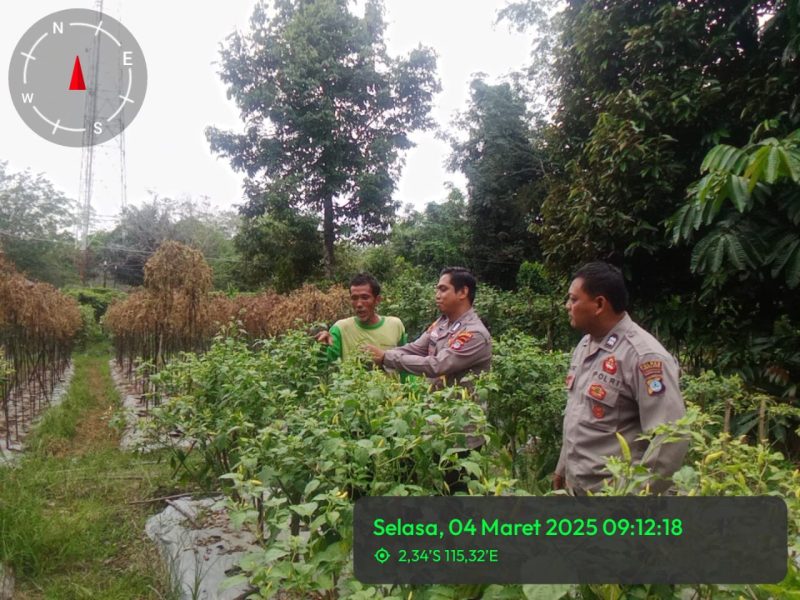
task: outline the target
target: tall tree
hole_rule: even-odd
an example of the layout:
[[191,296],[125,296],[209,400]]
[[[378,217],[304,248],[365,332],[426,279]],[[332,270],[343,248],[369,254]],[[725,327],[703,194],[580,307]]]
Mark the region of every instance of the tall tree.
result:
[[695,2],[675,2],[671,0],[569,0],[555,19],[559,37],[553,60],[556,99],[550,148],[563,170],[553,179],[542,209],[540,235],[543,250],[550,263],[568,271],[586,259],[614,257],[622,261],[639,284],[635,296],[652,301],[664,296],[664,290],[695,288],[698,282],[689,274],[687,249],[670,247],[663,222],[681,205],[706,152],[721,140],[743,145],[758,122],[784,111],[798,109],[798,62],[788,65],[781,62],[786,45],[787,19],[779,19],[766,28],[759,26],[767,15],[783,12],[786,3],[773,0],[699,0]]
[[6,162],[0,160],[0,243],[7,257],[18,269],[29,277],[59,286],[76,280],[74,240],[69,230],[74,223],[73,213],[74,202],[56,190],[43,175],[32,175],[28,172],[9,173]]
[[137,286],[144,284],[144,267],[148,259],[164,241],[175,239],[174,208],[173,204],[169,199],[161,198],[153,193],[150,200],[139,206],[133,205],[126,207],[116,228],[111,232],[102,236],[104,238],[98,252],[101,259],[106,260],[115,279],[124,284]]
[[421,46],[402,59],[391,58],[385,50],[383,10],[381,0],[367,0],[363,18],[350,12],[348,0],[276,0],[270,5],[260,2],[252,13],[250,33],[230,35],[221,52],[221,78],[228,86],[228,94],[238,105],[246,128],[243,135],[210,127],[206,132],[213,151],[229,158],[234,168],[247,174],[246,190],[249,200],[241,211],[246,218],[257,218],[269,210],[273,198],[287,198],[292,207],[307,207],[322,215],[326,273],[332,278],[334,267],[334,245],[340,226],[348,224],[367,235],[386,230],[396,208],[391,199],[401,164],[401,151],[410,147],[409,132],[433,125],[428,115],[434,93],[440,89],[435,74],[435,54]]
[[541,181],[544,174],[543,153],[536,150],[531,141],[532,135],[524,100],[519,90],[508,83],[490,85],[479,79],[472,81],[470,106],[455,123],[467,136],[465,140],[453,139],[451,143],[453,151],[449,163],[451,169],[462,171],[467,178],[468,212],[470,218],[471,240],[469,247],[469,260],[482,279],[506,288],[514,286],[519,265],[526,259],[533,258],[536,252],[535,239],[529,231],[528,216],[537,211],[541,198]]

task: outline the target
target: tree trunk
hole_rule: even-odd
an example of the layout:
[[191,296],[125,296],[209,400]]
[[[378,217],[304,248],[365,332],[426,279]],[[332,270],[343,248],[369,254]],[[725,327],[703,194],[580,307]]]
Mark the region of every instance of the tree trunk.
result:
[[335,238],[334,223],[334,212],[333,197],[329,195],[323,199],[323,226],[324,248],[325,274],[328,279],[333,279],[335,272],[334,245]]

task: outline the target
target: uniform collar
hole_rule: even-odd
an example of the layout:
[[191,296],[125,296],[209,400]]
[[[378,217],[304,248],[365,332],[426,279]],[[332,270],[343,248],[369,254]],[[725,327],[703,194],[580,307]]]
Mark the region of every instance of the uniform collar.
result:
[[588,346],[589,353],[593,354],[598,350],[603,350],[610,352],[617,348],[621,340],[632,326],[633,322],[628,313],[626,312],[622,319],[612,328],[600,342],[594,343],[590,335],[585,336],[584,346]]
[[443,320],[440,324],[448,328],[461,328],[461,325],[465,324],[471,321],[475,318],[474,308],[470,308],[452,323],[450,321],[445,315]]

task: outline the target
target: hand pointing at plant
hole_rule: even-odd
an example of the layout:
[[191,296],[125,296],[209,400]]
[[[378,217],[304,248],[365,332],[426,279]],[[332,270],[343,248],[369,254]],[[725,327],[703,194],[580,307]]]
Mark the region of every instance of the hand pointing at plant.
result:
[[383,365],[383,361],[385,352],[377,346],[369,344],[365,344],[367,345],[362,346],[362,349],[370,354],[377,365]]

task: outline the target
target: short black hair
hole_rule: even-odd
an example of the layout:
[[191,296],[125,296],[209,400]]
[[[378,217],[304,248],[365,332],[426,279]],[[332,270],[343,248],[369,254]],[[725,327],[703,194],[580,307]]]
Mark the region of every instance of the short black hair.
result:
[[349,286],[370,285],[373,296],[376,297],[380,296],[381,287],[376,278],[367,272],[363,272],[354,276],[350,281]]
[[583,279],[582,287],[585,292],[593,297],[602,296],[607,299],[616,313],[620,313],[628,309],[629,298],[628,293],[621,270],[617,267],[603,261],[596,261],[585,264],[575,273],[573,279]]
[[440,276],[449,274],[452,285],[457,293],[466,286],[469,290],[468,297],[470,304],[473,304],[476,296],[477,280],[471,272],[465,268],[461,267],[446,267],[441,271]]

